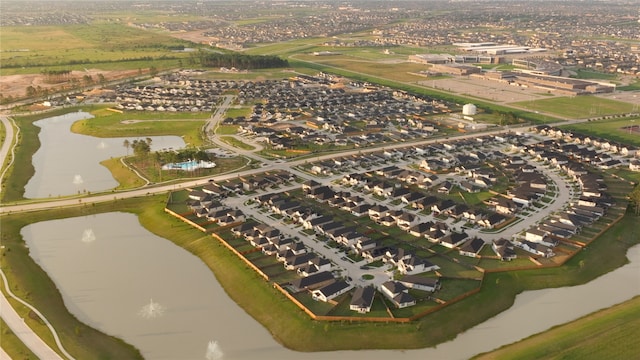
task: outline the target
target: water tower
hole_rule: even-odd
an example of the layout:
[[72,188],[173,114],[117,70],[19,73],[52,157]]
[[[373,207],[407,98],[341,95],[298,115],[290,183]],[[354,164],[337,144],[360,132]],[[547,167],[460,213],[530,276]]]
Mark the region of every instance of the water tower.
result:
[[462,114],[466,116],[471,116],[476,115],[477,111],[477,107],[473,104],[469,104],[471,103],[463,105]]

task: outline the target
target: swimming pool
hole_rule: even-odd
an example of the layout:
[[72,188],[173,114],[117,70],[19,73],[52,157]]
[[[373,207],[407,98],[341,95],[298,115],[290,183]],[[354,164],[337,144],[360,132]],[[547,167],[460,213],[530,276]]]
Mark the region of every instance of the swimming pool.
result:
[[169,163],[162,166],[162,170],[175,170],[192,171],[196,169],[203,168],[213,168],[217,165],[213,162],[200,160],[201,161],[193,160],[188,160],[190,161],[175,163]]

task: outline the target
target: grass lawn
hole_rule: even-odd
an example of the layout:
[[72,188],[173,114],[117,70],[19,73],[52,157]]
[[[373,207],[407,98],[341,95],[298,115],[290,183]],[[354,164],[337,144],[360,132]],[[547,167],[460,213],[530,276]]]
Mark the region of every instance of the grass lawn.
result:
[[619,86],[618,85],[617,90],[624,91],[633,91],[640,90],[640,81],[637,81],[628,85],[623,86]]
[[110,111],[103,107],[93,107],[88,110],[95,118],[76,121],[71,128],[71,132],[98,137],[123,137],[160,136],[167,135],[182,136],[187,146],[199,146],[203,145],[202,127],[209,115],[208,113],[166,113],[136,111],[120,113]]
[[85,68],[94,67],[102,63],[116,63],[119,70],[140,68],[141,64],[134,60],[146,60],[143,69],[155,65],[151,60],[163,58],[187,58],[189,54],[172,52],[170,46],[193,46],[190,42],[176,39],[165,34],[138,29],[125,24],[107,23],[40,26],[16,26],[4,27],[0,35],[0,41],[6,50],[28,49],[27,52],[15,52],[3,51],[0,55],[0,61],[3,65],[3,75],[11,75],[17,73],[38,73],[44,69],[55,69],[61,66],[65,69],[81,70]]
[[617,79],[618,76],[615,74],[605,73],[593,71],[591,71],[584,69],[578,69],[576,78],[581,79],[585,79],[608,80],[613,80]]
[[629,113],[633,108],[633,104],[593,96],[585,95],[584,96],[566,97],[558,97],[529,101],[516,102],[511,104],[525,108],[532,111],[548,112],[572,119]]
[[[426,65],[421,64],[404,62],[400,63],[385,63],[374,61],[369,61],[347,55],[340,55],[320,57],[309,55],[297,55],[296,58],[307,61],[311,61],[346,70],[361,73],[376,74],[381,77],[396,81],[407,82],[415,82],[424,80],[424,77],[412,74],[428,69]],[[363,53],[358,54],[363,56]]]
[[234,137],[230,136],[220,136],[220,139],[226,143],[234,147],[236,147],[245,150],[255,150],[255,148],[254,147],[239,140]]
[[114,178],[118,182],[118,186],[114,189],[119,190],[130,189],[139,187],[144,186],[146,182],[138,176],[121,162],[121,158],[113,158],[106,160],[102,161],[101,164],[108,168]]
[[441,278],[442,288],[433,295],[436,298],[447,301],[451,300],[461,295],[480,287],[481,281],[477,280],[467,279],[463,279]]
[[636,297],[630,300],[607,309],[590,314],[572,322],[555,327],[550,330],[535,335],[492,352],[479,355],[473,358],[478,360],[503,359],[517,359],[521,360],[546,358],[561,359],[631,359],[640,357],[640,342],[636,340],[640,335],[640,297]]

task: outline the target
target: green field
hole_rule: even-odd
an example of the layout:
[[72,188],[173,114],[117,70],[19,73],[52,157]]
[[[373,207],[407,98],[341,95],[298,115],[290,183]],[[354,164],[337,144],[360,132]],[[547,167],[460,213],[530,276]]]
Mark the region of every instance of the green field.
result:
[[569,323],[561,325],[513,344],[505,346],[495,351],[474,357],[478,360],[519,359],[517,360],[536,359],[624,359],[637,358],[640,354],[640,343],[638,339],[640,335],[640,297],[636,297],[631,300],[604,310],[596,312]]
[[640,137],[638,133],[631,132],[624,128],[634,125],[640,125],[640,117],[636,117],[634,118],[620,118],[601,120],[596,120],[575,124],[559,126],[561,129],[572,131],[586,135],[593,136],[636,146],[640,146]]
[[120,113],[111,111],[104,107],[92,107],[88,110],[95,118],[76,121],[71,128],[72,132],[98,137],[155,136],[171,135],[182,136],[187,146],[200,146],[204,144],[204,140],[201,129],[210,114],[201,112],[195,113],[188,112],[180,113],[166,113],[135,111]]
[[[171,48],[182,46],[194,46],[189,42],[173,38],[167,35],[143,30],[121,24],[100,23],[88,25],[3,27],[0,33],[0,40],[3,50],[0,54],[0,60],[3,76],[19,73],[38,73],[43,70],[61,69],[78,70],[99,65],[100,69],[111,70],[101,65],[111,63],[118,63],[117,70],[145,68],[155,65],[149,60],[172,59],[188,59],[188,53],[173,52]],[[145,60],[146,66],[141,66],[140,60]]]
[[587,69],[578,69],[576,78],[580,79],[584,79],[607,80],[615,80],[618,76],[615,74],[606,73],[586,70]]
[[532,111],[546,112],[556,114],[560,116],[572,119],[589,118],[611,115],[630,113],[633,109],[633,104],[588,95],[571,97],[559,97],[529,101],[516,102],[509,104],[525,108]]

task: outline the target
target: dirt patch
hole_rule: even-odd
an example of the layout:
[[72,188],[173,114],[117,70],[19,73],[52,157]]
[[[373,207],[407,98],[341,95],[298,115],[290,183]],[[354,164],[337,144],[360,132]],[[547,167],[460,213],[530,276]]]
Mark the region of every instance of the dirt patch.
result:
[[138,75],[138,70],[107,71],[98,69],[88,69],[84,71],[72,71],[70,75],[64,82],[54,83],[48,83],[45,76],[41,74],[32,74],[12,75],[0,76],[0,94],[6,98],[10,96],[14,98],[21,98],[26,96],[26,91],[27,87],[32,86],[37,89],[48,89],[54,91],[59,91],[71,89],[74,81],[81,84],[85,75],[90,75],[96,84],[98,80],[98,74],[102,74],[106,81],[110,81],[115,80],[132,77]]
[[193,42],[195,43],[206,44],[208,45],[211,41],[217,41],[217,38],[214,38],[203,35],[208,30],[197,30],[195,31],[177,32],[173,32],[168,35],[172,36],[172,37]]

